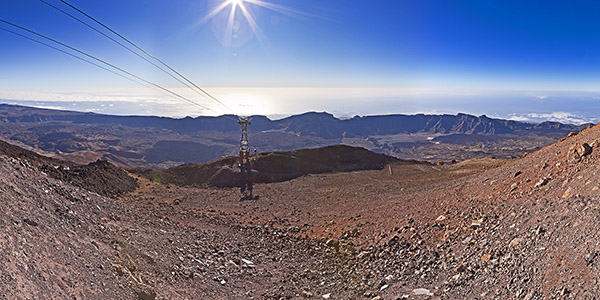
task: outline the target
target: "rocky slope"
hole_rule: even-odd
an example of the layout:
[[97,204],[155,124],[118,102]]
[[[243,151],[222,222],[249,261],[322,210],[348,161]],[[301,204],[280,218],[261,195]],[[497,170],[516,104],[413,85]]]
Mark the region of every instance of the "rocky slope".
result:
[[124,281],[113,275],[110,251],[112,242],[118,241],[116,232],[121,231],[114,222],[122,216],[114,212],[125,211],[117,204],[85,190],[65,185],[31,167],[26,159],[18,159],[0,155],[0,199],[3,208],[0,212],[0,221],[3,229],[0,233],[0,273],[0,299],[15,299],[88,298],[92,299],[134,297],[134,293],[123,287]]
[[406,162],[392,162],[384,169],[307,175],[283,182],[256,184],[255,191],[261,198],[255,201],[240,201],[237,189],[185,186],[153,182],[140,176],[136,189],[114,200],[69,183],[64,179],[43,171],[40,166],[58,163],[7,147],[0,156],[0,199],[3,209],[0,216],[0,299],[68,298],[87,299],[296,299],[300,298],[363,299],[593,299],[599,294],[600,184],[597,179],[600,172],[600,127],[595,126],[516,160],[474,160],[443,166]]
[[[255,298],[262,299],[299,298],[305,288],[318,285],[316,277],[301,270],[318,270],[337,260],[318,241],[293,237],[288,231],[262,226],[238,226],[229,217],[218,215],[192,215],[188,212],[163,213],[155,207],[150,209],[121,203],[55,179],[37,169],[29,158],[0,155],[0,203],[3,208],[0,212],[0,292],[0,299],[228,299]],[[143,188],[153,188],[148,182]]]
[[[328,252],[338,258],[315,270],[324,285],[306,287],[316,297],[327,295],[334,299],[476,299],[592,299],[600,293],[597,283],[600,279],[598,256],[600,197],[597,176],[600,171],[598,144],[600,128],[596,126],[522,158],[502,163],[493,163],[473,175],[473,170],[489,164],[482,161],[470,161],[448,166],[414,165],[392,165],[390,170],[370,171],[309,176],[282,183],[257,186],[256,192],[262,196],[258,202],[239,204],[233,195],[211,189],[211,198],[189,206],[194,190],[177,189],[177,194],[188,195],[174,200],[164,211],[193,210],[211,214],[225,214],[244,224],[271,224],[275,228],[287,229],[299,235],[320,239]],[[171,188],[159,187],[155,197],[167,196]],[[139,203],[154,203],[147,200],[130,200]]]
[[371,293],[381,295],[384,299],[400,295],[415,296],[411,288],[424,287],[431,293],[442,298],[547,299],[594,299],[600,292],[597,283],[600,279],[600,271],[598,261],[600,223],[597,216],[600,211],[600,187],[597,177],[600,171],[600,153],[599,149],[600,127],[595,126],[579,134],[567,137],[555,144],[510,163],[478,175],[459,180],[445,188],[428,193],[427,197],[439,207],[428,214],[422,215],[411,212],[396,230],[387,231],[387,237],[382,239],[383,244],[369,248],[361,261],[349,265],[356,272],[390,274],[389,280],[380,277],[380,291],[373,289]]
[[105,161],[98,161],[85,165],[80,165],[43,156],[2,141],[0,141],[0,155],[3,155],[19,159],[22,164],[27,167],[31,167],[49,176],[106,196],[118,195],[134,190],[137,185],[136,181],[123,170]]

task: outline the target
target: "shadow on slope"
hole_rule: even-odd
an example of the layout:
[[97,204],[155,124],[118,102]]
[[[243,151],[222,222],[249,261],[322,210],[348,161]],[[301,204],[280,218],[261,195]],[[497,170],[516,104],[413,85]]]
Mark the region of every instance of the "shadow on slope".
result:
[[137,187],[137,182],[122,169],[106,161],[99,160],[86,165],[80,165],[43,156],[0,140],[0,155],[5,155],[21,161],[20,164],[24,167],[30,166],[54,178],[97,193],[104,196],[113,196],[129,192],[133,190]]
[[[343,145],[337,145],[321,148],[262,153],[252,157],[252,180],[256,183],[268,183],[285,181],[309,174],[316,174],[334,172],[346,172],[360,170],[371,170],[384,168],[386,164],[401,161],[392,157],[372,152],[363,148],[354,147]],[[136,173],[151,180],[179,185],[190,185],[224,187],[231,187],[240,186],[243,181],[243,177],[239,170],[237,157],[226,157],[216,161],[200,164],[187,164],[163,170],[142,168],[131,169],[131,172]]]

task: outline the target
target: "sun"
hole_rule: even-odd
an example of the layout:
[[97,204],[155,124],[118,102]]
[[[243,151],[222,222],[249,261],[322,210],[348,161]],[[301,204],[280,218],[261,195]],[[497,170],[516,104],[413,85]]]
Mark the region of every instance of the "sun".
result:
[[273,11],[277,13],[289,16],[308,16],[308,15],[280,4],[272,3],[273,0],[214,0],[217,4],[212,8],[203,16],[199,20],[196,24],[192,26],[192,30],[198,28],[204,24],[210,22],[213,32],[221,44],[227,47],[238,47],[244,44],[255,37],[261,45],[266,49],[264,34],[258,24],[259,11],[262,9]]
[[220,97],[227,105],[231,107],[237,112],[242,112],[246,115],[270,114],[272,112],[268,110],[270,103],[269,99],[262,95],[261,94],[244,92],[243,89],[231,89],[230,92]]
[[245,0],[226,0],[227,5],[232,4],[230,5],[237,6],[242,6],[244,1]]

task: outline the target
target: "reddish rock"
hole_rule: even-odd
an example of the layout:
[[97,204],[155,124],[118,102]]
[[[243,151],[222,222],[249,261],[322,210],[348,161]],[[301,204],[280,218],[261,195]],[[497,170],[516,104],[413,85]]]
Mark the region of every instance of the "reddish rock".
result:
[[579,143],[579,142],[572,145],[568,151],[567,156],[569,163],[577,163],[581,161],[583,157],[584,157],[591,153],[592,149],[587,143]]

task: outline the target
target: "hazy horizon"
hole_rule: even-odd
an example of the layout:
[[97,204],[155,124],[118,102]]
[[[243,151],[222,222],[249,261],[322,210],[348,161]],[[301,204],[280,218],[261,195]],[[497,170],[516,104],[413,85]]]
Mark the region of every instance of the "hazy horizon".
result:
[[[440,94],[429,91],[413,91],[409,93],[405,90],[379,90],[379,94],[374,94],[371,89],[352,89],[355,97],[347,98],[339,94],[340,89],[306,88],[281,89],[254,89],[240,88],[247,92],[255,90],[257,95],[270,95],[274,98],[255,96],[262,104],[272,108],[287,100],[287,111],[259,111],[247,110],[245,114],[242,106],[239,111],[204,114],[201,108],[188,103],[173,103],[173,100],[156,95],[142,93],[138,90],[124,90],[109,92],[40,92],[32,94],[26,100],[27,94],[0,92],[0,103],[11,104],[53,109],[119,115],[159,116],[176,118],[230,114],[246,115],[264,115],[272,119],[278,119],[307,112],[328,112],[341,119],[359,116],[401,114],[411,115],[418,114],[453,114],[464,113],[477,116],[484,115],[495,118],[535,123],[552,121],[570,124],[597,123],[599,119],[595,113],[600,110],[600,93],[546,92],[533,92],[473,93]],[[213,88],[217,95],[224,93],[235,93],[235,89],[227,88]],[[360,103],[370,100],[375,104],[364,110]],[[587,107],[587,111],[569,109],[572,106]],[[345,110],[338,110],[339,102],[344,102]],[[49,99],[41,101],[34,98]],[[13,99],[4,99],[10,95]],[[215,104],[215,111],[220,108]],[[298,103],[292,106],[289,102]]]

